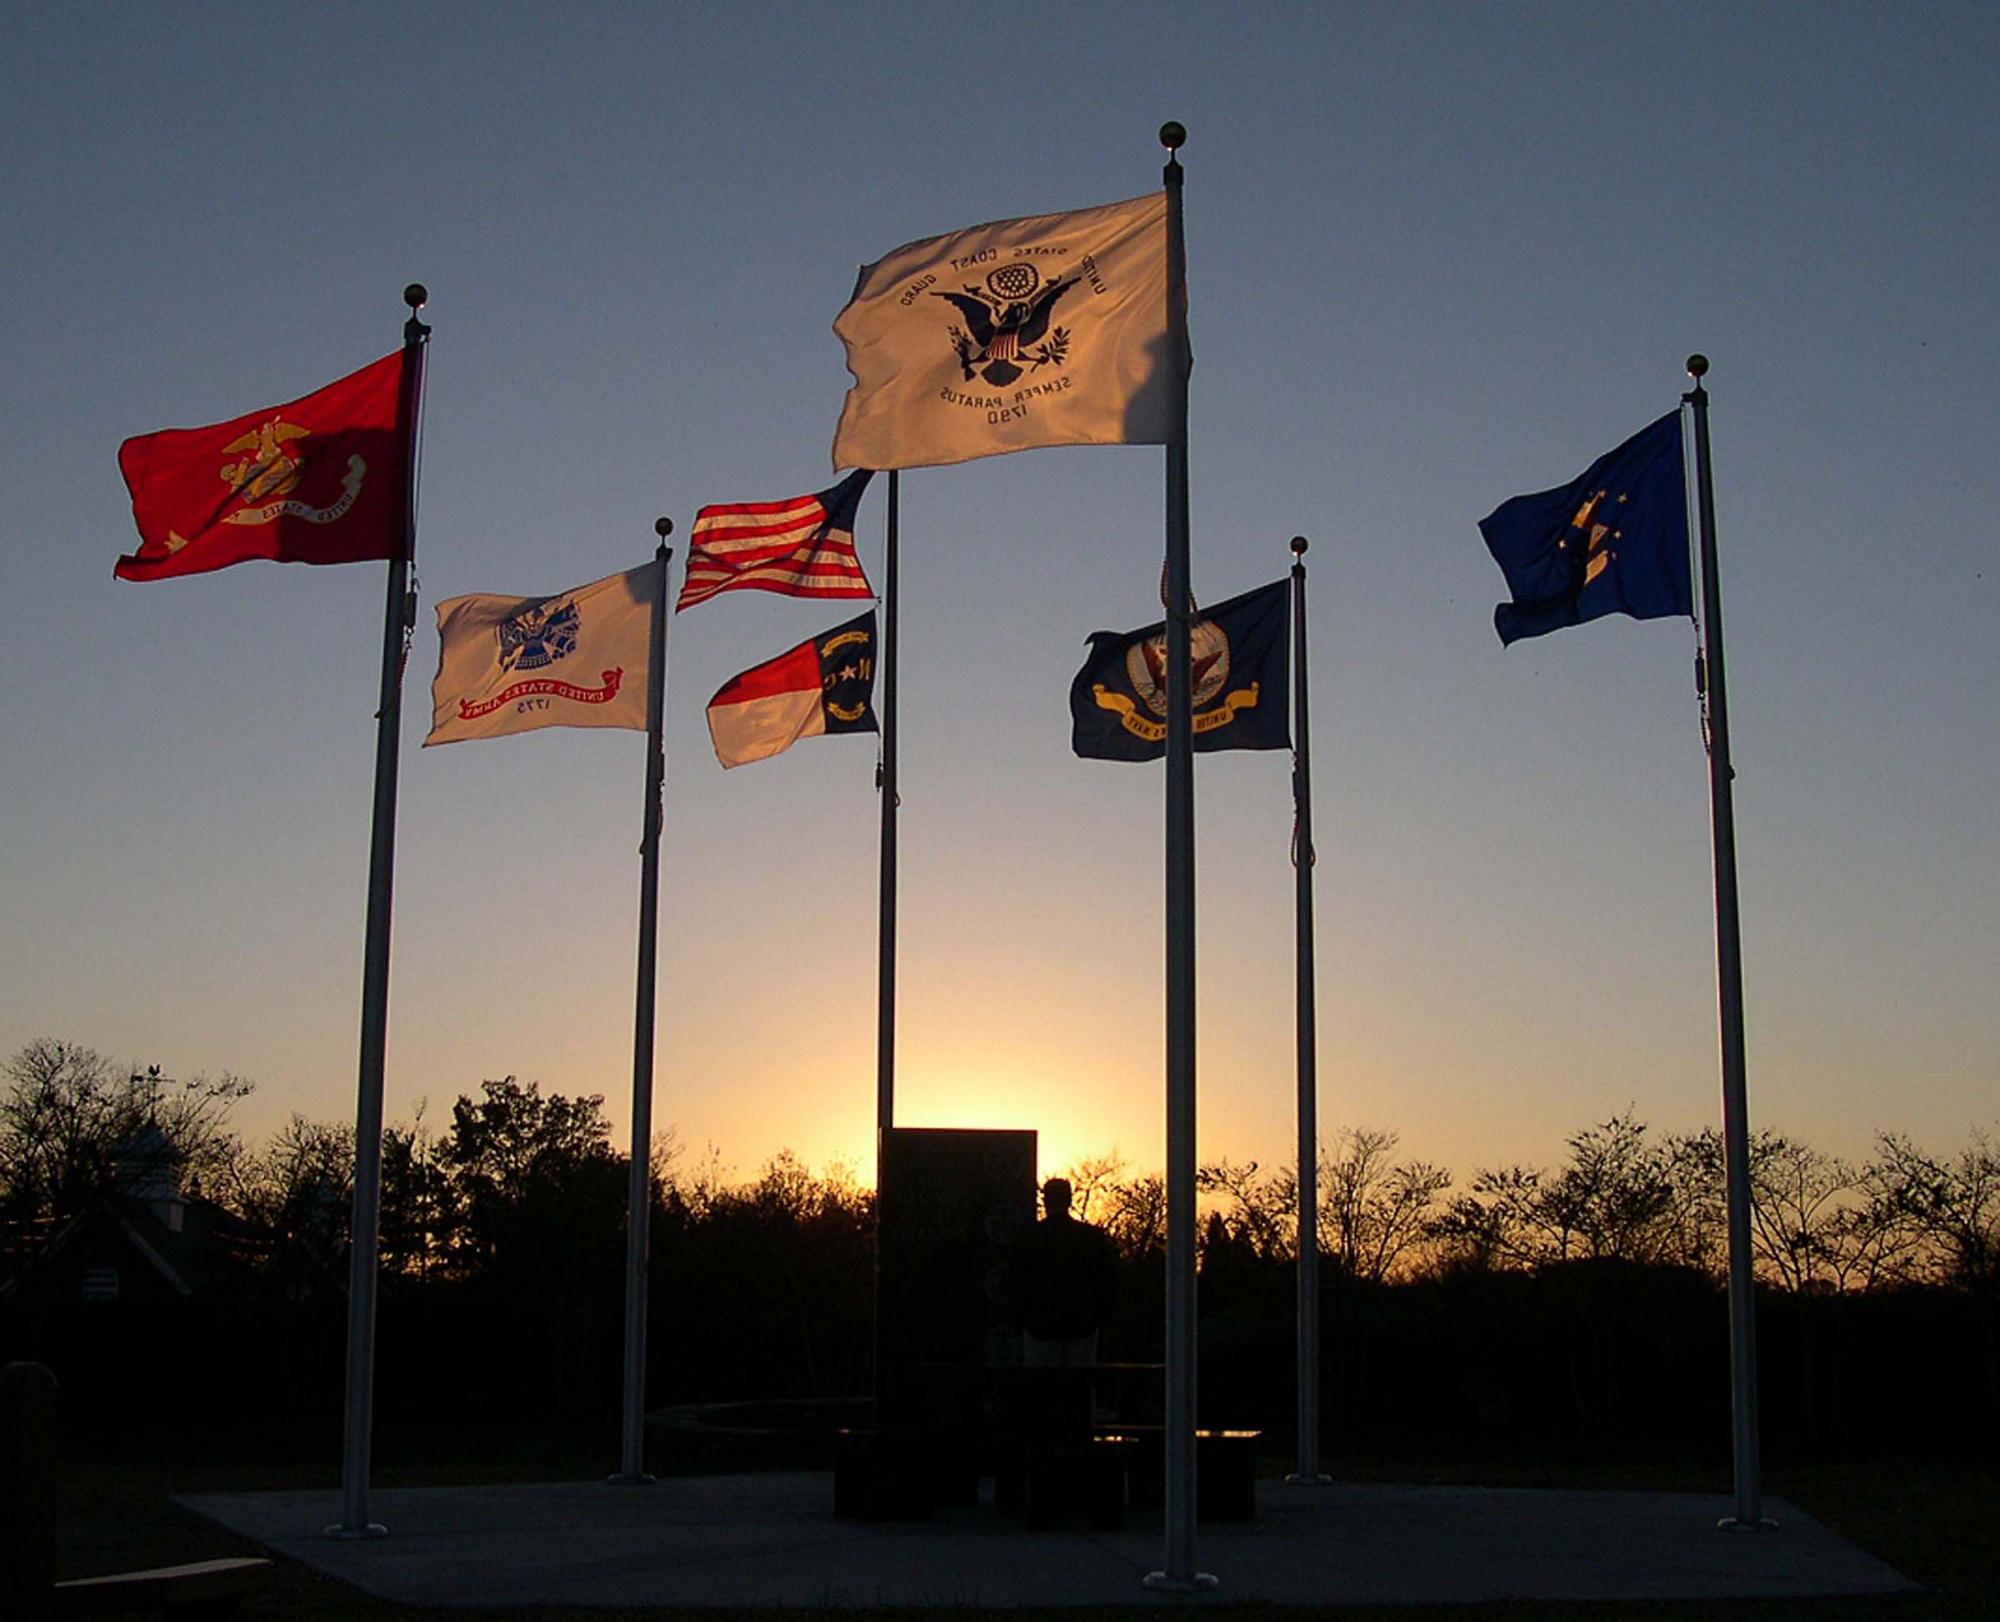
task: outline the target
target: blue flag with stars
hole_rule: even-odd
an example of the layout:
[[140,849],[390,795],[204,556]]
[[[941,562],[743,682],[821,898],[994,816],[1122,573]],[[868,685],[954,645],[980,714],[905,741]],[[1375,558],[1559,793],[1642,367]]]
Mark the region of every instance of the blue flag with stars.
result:
[[1616,612],[1640,619],[1692,615],[1685,480],[1680,414],[1668,413],[1595,462],[1573,482],[1552,490],[1510,498],[1479,524],[1481,534],[1504,575],[1512,600],[1495,607],[1495,626],[1504,645]]

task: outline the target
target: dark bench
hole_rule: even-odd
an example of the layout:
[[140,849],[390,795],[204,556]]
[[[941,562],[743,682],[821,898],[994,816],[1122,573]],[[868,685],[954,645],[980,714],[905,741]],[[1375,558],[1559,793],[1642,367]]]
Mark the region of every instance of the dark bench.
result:
[[1023,1520],[1030,1528],[1043,1529],[1064,1521],[1081,1519],[1097,1530],[1114,1531],[1123,1529],[1133,1460],[1139,1446],[1135,1438],[1111,1435],[1072,1441],[1041,1441],[1022,1444],[1016,1456],[996,1472],[996,1507]]
[[[896,1399],[877,1428],[836,1433],[834,1503],[836,1516],[873,1521],[928,1520],[937,1509],[976,1506],[980,1476],[993,1477],[995,1508],[1037,1527],[1080,1518],[1101,1531],[1121,1528],[1127,1506],[1159,1505],[1164,1468],[1163,1430],[1157,1422],[1162,1404],[1163,1364],[1124,1363],[1059,1366],[913,1362],[898,1370]],[[1257,1432],[1210,1431],[1199,1433],[1200,1515],[1209,1520],[1252,1520]]]
[[65,1617],[149,1612],[169,1616],[211,1616],[225,1614],[266,1583],[274,1565],[268,1558],[228,1558],[59,1582],[53,1587],[50,1615]]
[[[1259,1430],[1204,1429],[1196,1431],[1196,1513],[1199,1520],[1217,1522],[1249,1522],[1256,1518],[1256,1460],[1262,1434]],[[1129,1501],[1133,1508],[1158,1508],[1163,1504],[1165,1476],[1165,1427],[1120,1425],[1106,1428],[1098,1434],[1103,1438],[1119,1437],[1130,1441],[1128,1485]]]

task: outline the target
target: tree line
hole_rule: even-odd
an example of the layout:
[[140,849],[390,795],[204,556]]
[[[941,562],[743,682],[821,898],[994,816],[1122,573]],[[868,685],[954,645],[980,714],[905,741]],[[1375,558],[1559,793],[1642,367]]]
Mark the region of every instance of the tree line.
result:
[[[1726,1274],[1725,1164],[1718,1131],[1657,1135],[1630,1110],[1570,1134],[1558,1164],[1479,1166],[1462,1185],[1446,1167],[1401,1155],[1394,1131],[1340,1128],[1321,1146],[1317,1240],[1330,1278],[1384,1284],[1596,1260],[1690,1269],[1718,1280]],[[8,1059],[0,1089],[0,1211],[8,1267],[18,1268],[95,1197],[116,1190],[121,1164],[150,1141],[184,1191],[232,1213],[247,1270],[294,1296],[343,1282],[354,1164],[352,1127],[294,1116],[260,1145],[245,1144],[231,1118],[254,1084],[233,1074],[178,1080],[153,1067],[117,1066],[86,1046],[43,1038]],[[560,1272],[624,1222],[627,1173],[600,1095],[568,1096],[508,1075],[457,1097],[441,1125],[425,1109],[384,1129],[380,1255],[387,1274],[415,1282]],[[1885,1130],[1858,1162],[1768,1129],[1751,1138],[1752,1245],[1760,1284],[1790,1293],[1833,1294],[1921,1285],[1988,1294],[2000,1284],[2000,1144],[1977,1127],[1957,1151],[1941,1155]],[[842,1161],[815,1173],[787,1148],[739,1180],[712,1146],[692,1160],[669,1130],[653,1142],[653,1224],[677,1233],[740,1225],[743,1213],[865,1237],[873,1219],[873,1194]],[[1298,1168],[1223,1159],[1199,1166],[1203,1250],[1274,1262],[1297,1256]],[[1128,1263],[1165,1251],[1167,1198],[1158,1172],[1136,1172],[1114,1151],[1069,1167],[1078,1215],[1105,1228]]]
[[[1404,1153],[1393,1131],[1354,1128],[1329,1135],[1318,1166],[1324,1413],[1330,1446],[1450,1455],[1721,1458],[1728,1447],[1723,1167],[1716,1133],[1656,1134],[1629,1110],[1571,1134],[1555,1164],[1477,1167],[1468,1178]],[[245,1143],[232,1120],[251,1083],[118,1064],[72,1042],[32,1041],[0,1068],[0,1357],[32,1356],[58,1370],[69,1414],[120,1438],[160,1426],[180,1450],[207,1445],[337,1457],[354,1150],[350,1127],[295,1117],[260,1143]],[[600,1096],[571,1096],[510,1075],[384,1131],[377,1395],[381,1457],[478,1438],[616,1436],[628,1178]],[[1774,1449],[1961,1450],[2000,1438],[2000,1156],[1988,1134],[1943,1155],[1888,1132],[1856,1163],[1771,1131],[1756,1137],[1752,1159],[1765,1435]],[[651,1152],[649,1393],[655,1405],[754,1398],[848,1398],[868,1392],[873,1377],[874,1195],[844,1163],[813,1169],[787,1150],[739,1176],[712,1146],[693,1154],[666,1132]],[[1200,1167],[1200,1401],[1204,1424],[1253,1425],[1280,1439],[1292,1425],[1297,1168],[1220,1159]],[[226,1253],[192,1298],[84,1302],[33,1281],[121,1184],[178,1185],[190,1201],[186,1226]],[[1106,1356],[1145,1363],[1161,1358],[1166,1204],[1163,1179],[1107,1153],[1069,1168],[1079,1214],[1109,1232],[1122,1258]]]

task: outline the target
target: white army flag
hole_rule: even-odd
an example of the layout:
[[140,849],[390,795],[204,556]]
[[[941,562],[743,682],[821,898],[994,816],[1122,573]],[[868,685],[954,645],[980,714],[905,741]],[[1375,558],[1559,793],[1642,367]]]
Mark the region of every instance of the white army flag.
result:
[[835,468],[895,469],[954,463],[1017,450],[1068,444],[1167,443],[1173,428],[1178,387],[1169,341],[1167,203],[1161,192],[1097,208],[996,222],[908,244],[861,270],[853,297],[834,323],[856,382],[846,396],[832,451]]
[[433,685],[434,719],[424,746],[505,735],[549,726],[647,728],[647,692],[652,616],[659,564],[651,563],[554,596],[525,598],[473,593],[440,602],[436,612],[441,644],[439,671]]

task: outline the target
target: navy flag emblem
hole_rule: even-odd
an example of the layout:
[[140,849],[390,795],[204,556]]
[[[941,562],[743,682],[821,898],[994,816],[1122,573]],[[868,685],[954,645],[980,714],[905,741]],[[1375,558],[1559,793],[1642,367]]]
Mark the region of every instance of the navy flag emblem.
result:
[[[1289,749],[1289,581],[1283,579],[1226,601],[1205,613],[1190,628],[1194,750]],[[1160,758],[1165,753],[1167,692],[1165,624],[1161,622],[1128,633],[1096,632],[1089,637],[1090,650],[1071,687],[1074,753],[1083,758],[1140,761]]]

